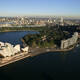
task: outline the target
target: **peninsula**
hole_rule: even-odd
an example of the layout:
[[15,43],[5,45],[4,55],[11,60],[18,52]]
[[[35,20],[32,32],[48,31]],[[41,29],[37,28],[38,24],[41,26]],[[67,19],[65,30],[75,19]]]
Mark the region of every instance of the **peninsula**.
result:
[[9,43],[6,43],[0,42],[0,67],[4,66],[6,65],[17,61],[28,57],[32,57],[37,55],[49,52],[63,52],[72,50],[75,46],[76,42],[77,44],[78,37],[78,33],[76,32],[72,35],[70,37],[70,34],[62,31],[60,29],[56,28],[53,29],[53,27],[49,27],[49,28],[44,29],[35,34],[31,34],[25,35],[22,39],[23,44],[24,48],[22,48],[19,44],[15,45],[15,46]]
[[78,32],[75,32],[72,34],[67,31],[62,31],[60,28],[56,27],[50,27],[46,28],[42,29],[44,30],[38,31],[40,32],[35,34],[31,34],[25,35],[22,39],[22,40],[24,44],[24,45],[28,46],[32,48],[49,48],[50,50],[50,48],[55,50],[58,51],[56,50],[61,51],[67,49],[69,49],[75,45],[78,39]]

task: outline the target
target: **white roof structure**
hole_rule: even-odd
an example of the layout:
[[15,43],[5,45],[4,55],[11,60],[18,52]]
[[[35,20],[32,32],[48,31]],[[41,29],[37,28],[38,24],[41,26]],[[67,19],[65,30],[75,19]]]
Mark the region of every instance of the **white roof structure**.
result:
[[0,45],[3,46],[4,46],[4,43],[2,42],[0,42]]
[[14,49],[14,53],[16,53],[20,52],[20,45],[19,44],[15,46]]
[[20,45],[15,45],[17,46],[13,47],[14,46],[9,43],[4,43],[4,47],[3,44],[1,44],[0,53],[3,57],[8,57],[14,55],[16,55],[14,54],[20,52]]
[[26,47],[24,48],[21,49],[25,52],[28,52],[29,47]]
[[[18,44],[13,47],[14,46],[9,43],[6,43],[0,42],[0,55],[2,55],[4,57],[8,57],[12,56],[21,51],[20,46],[19,44]],[[29,47],[24,47],[26,48],[22,48],[23,51],[28,53],[28,51]]]

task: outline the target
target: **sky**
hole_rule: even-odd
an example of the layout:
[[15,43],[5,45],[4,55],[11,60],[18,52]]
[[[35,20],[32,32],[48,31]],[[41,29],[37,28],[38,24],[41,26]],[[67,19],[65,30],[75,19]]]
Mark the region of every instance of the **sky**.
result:
[[30,16],[35,15],[35,16],[42,15],[50,15],[54,16],[52,15],[57,16],[80,16],[80,0],[0,0],[0,16],[28,16],[26,15]]

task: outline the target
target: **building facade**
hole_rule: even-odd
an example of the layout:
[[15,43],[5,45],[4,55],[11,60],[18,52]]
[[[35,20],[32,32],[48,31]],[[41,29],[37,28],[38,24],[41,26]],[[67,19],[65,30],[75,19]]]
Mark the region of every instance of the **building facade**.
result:
[[71,46],[72,45],[73,45],[77,42],[78,38],[78,32],[75,32],[73,36],[72,34],[72,37],[66,40],[62,40],[61,43],[61,49],[65,49]]

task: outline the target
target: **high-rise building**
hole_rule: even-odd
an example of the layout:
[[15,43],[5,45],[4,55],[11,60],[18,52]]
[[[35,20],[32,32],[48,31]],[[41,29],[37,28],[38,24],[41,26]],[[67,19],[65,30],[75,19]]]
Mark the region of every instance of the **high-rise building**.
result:
[[62,27],[64,25],[64,21],[63,17],[61,17],[60,24]]
[[63,17],[61,17],[61,21],[59,22],[63,23],[64,22]]

